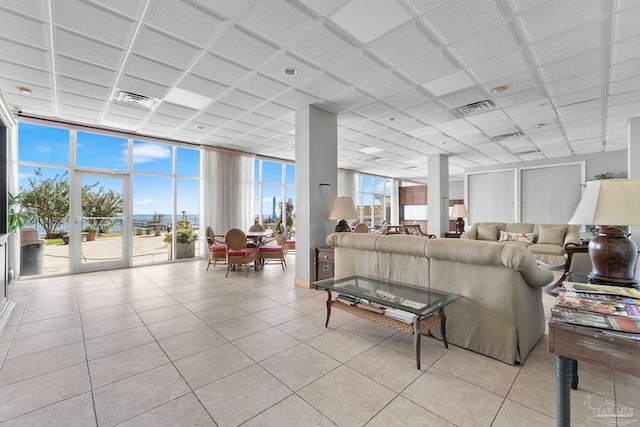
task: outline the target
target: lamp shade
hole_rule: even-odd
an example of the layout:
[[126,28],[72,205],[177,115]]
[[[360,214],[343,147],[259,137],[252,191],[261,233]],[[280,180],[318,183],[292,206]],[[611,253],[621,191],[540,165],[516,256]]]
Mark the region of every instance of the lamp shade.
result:
[[586,183],[586,187],[582,197],[571,219],[568,224],[593,225],[640,225],[640,181],[635,179],[612,179],[608,180],[590,181]]
[[459,218],[466,217],[468,216],[468,212],[464,204],[454,204],[452,212],[450,216],[453,217]]
[[329,215],[328,219],[332,220],[353,219],[359,218],[358,217],[353,200],[351,197],[336,197],[334,200],[332,209]]

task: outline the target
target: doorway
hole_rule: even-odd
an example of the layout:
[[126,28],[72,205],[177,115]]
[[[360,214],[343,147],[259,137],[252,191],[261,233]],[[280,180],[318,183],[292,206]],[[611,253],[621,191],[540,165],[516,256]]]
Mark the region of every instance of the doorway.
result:
[[128,192],[128,175],[114,172],[108,173],[76,171],[74,180],[73,195],[71,199],[71,220],[69,233],[70,255],[70,267],[73,273],[77,273],[122,268],[128,267],[130,257],[127,243],[131,239],[130,222],[126,213],[129,207]]

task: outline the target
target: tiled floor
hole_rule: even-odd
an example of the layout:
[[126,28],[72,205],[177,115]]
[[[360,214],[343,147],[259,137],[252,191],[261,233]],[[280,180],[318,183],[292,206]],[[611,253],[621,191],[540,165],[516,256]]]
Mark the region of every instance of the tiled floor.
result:
[[[105,425],[149,426],[242,425],[258,426],[367,425],[448,426],[453,425],[534,426],[555,425],[554,357],[546,352],[546,335],[522,366],[511,366],[454,346],[447,350],[439,340],[423,338],[422,369],[416,371],[411,337],[335,310],[328,329],[324,327],[325,293],[293,287],[294,265],[292,256],[285,272],[276,264],[245,279],[243,272],[233,272],[225,279],[223,266],[205,271],[206,260],[18,282],[9,286],[10,298],[18,303],[10,322],[0,338],[0,426],[77,426]],[[575,425],[604,425],[602,417],[589,420],[591,408],[615,398],[622,408],[633,407],[636,417],[619,416],[619,426],[640,418],[640,379],[580,363],[580,390],[572,392],[572,417]]]

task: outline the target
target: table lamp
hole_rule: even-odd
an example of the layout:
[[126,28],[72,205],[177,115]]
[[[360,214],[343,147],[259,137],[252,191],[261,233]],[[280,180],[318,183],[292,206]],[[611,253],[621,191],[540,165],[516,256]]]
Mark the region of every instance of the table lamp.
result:
[[613,225],[640,225],[640,181],[635,179],[611,179],[587,182],[585,190],[569,224],[594,225],[601,225],[596,236],[590,240],[588,249],[592,264],[592,268],[589,278],[590,282],[621,286],[635,286],[638,282],[635,276],[635,266],[637,258],[637,245],[629,239],[625,232]]
[[345,219],[354,219],[358,218],[354,203],[351,197],[336,197],[333,202],[333,206],[328,219],[333,220],[339,220],[338,224],[335,229],[335,232],[350,232],[351,230]]
[[458,234],[464,233],[465,221],[464,223],[463,217],[468,217],[468,212],[464,204],[455,204],[451,213],[451,217],[457,217],[455,224],[455,232]]

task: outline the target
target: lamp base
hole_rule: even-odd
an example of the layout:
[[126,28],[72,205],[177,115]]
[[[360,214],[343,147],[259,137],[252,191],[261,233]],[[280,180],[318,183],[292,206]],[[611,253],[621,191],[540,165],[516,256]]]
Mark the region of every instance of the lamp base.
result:
[[351,229],[346,220],[340,220],[338,223],[338,224],[335,229],[335,232],[351,232]]
[[589,279],[617,286],[635,287],[639,282],[635,276],[635,268],[638,255],[636,244],[626,236],[624,231],[616,227],[603,227],[598,231],[598,235],[591,239],[588,248],[592,263],[592,268]]
[[455,222],[455,231],[457,234],[461,234],[464,233],[465,222],[464,221],[461,217],[458,217]]

